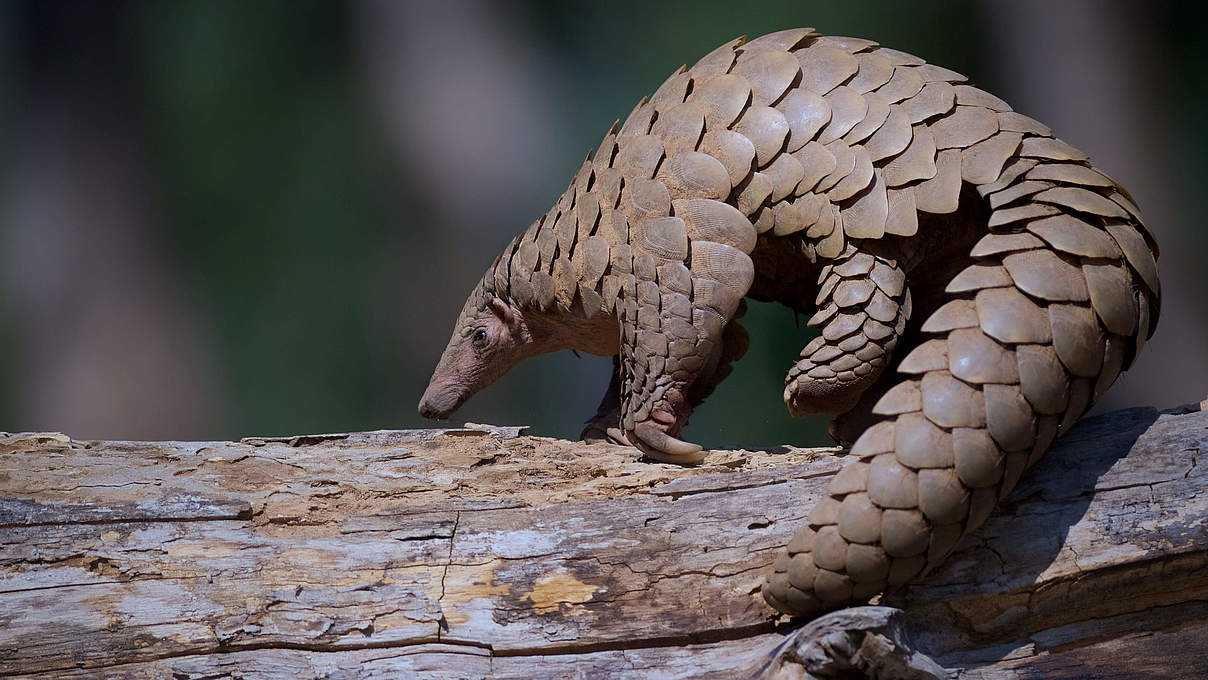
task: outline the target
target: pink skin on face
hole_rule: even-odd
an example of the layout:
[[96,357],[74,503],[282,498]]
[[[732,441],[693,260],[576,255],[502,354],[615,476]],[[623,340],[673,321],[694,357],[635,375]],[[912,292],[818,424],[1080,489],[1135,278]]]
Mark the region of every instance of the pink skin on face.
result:
[[619,352],[619,328],[616,320],[604,314],[598,314],[589,319],[563,314],[548,314],[532,309],[522,309],[511,302],[494,296],[488,304],[477,310],[464,310],[454,330],[453,335],[432,376],[419,405],[420,415],[432,419],[446,419],[470,397],[499,378],[518,362],[533,356],[562,349],[571,349],[608,357]]

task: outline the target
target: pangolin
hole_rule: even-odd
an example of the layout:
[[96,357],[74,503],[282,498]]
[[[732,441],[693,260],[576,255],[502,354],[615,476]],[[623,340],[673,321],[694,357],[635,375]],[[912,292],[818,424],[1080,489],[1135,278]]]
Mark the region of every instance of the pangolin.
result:
[[796,29],[725,43],[689,68],[681,67],[610,130],[551,209],[505,247],[470,294],[418,409],[425,417],[442,418],[525,357],[565,348],[616,358],[611,384],[582,436],[631,444],[655,459],[689,464],[703,457],[699,447],[678,438],[692,411],[729,372],[748,344],[740,321],[746,296],[813,313],[808,323],[821,330],[788,371],[784,399],[791,415],[832,414],[831,434],[851,447],[851,458],[778,559],[761,592],[779,611],[808,616],[862,600],[904,584],[937,565],[1015,486],[1021,475],[1134,361],[1158,319],[1157,248],[1128,192],[1042,125],[947,69],[872,42]]

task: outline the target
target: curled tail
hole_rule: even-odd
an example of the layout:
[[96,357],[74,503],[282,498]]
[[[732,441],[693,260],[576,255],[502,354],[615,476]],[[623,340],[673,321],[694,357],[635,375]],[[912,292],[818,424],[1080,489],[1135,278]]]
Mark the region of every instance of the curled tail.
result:
[[965,534],[977,528],[1058,436],[1067,430],[1133,361],[1156,324],[1159,298],[1154,245],[1126,191],[1086,163],[1086,156],[1042,130],[1027,136],[996,178],[977,187],[992,209],[987,233],[971,250],[973,262],[946,287],[947,302],[927,318],[921,327],[926,339],[904,358],[897,369],[903,379],[878,401],[872,412],[883,419],[864,432],[851,449],[856,460],[837,475],[824,498],[778,560],[763,592],[768,602],[782,611],[806,615],[856,602],[904,584],[939,564]]

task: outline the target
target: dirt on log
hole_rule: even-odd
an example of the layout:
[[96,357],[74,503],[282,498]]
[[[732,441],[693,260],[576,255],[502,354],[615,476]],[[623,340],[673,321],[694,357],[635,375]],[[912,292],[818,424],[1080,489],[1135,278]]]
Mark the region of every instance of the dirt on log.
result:
[[11,678],[646,678],[750,677],[1001,678],[1200,678],[1208,660],[1208,466],[1197,462],[1208,445],[1208,413],[1191,406],[1164,412],[1141,407],[1086,419],[1059,442],[987,523],[926,579],[875,604],[828,615],[804,626],[773,617],[758,593],[762,574],[846,461],[838,449],[717,450],[694,469],[640,461],[632,448],[522,436],[517,428],[392,431],[215,442],[76,441],[59,434],[0,435],[0,676]]

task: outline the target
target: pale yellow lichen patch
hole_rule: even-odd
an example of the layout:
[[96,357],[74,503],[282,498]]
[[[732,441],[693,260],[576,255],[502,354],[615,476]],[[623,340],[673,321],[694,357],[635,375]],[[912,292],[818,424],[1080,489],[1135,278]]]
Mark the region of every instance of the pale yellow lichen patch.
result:
[[435,584],[442,591],[439,600],[446,622],[451,625],[468,622],[479,610],[488,611],[494,607],[488,604],[485,608],[470,604],[483,599],[488,600],[498,595],[507,595],[511,586],[498,582],[496,575],[497,559],[485,563],[465,565],[451,564],[440,582]]
[[590,584],[585,583],[566,573],[554,573],[542,577],[538,579],[528,597],[533,603],[533,610],[537,613],[548,613],[558,611],[561,605],[578,605],[590,600],[598,588]]

